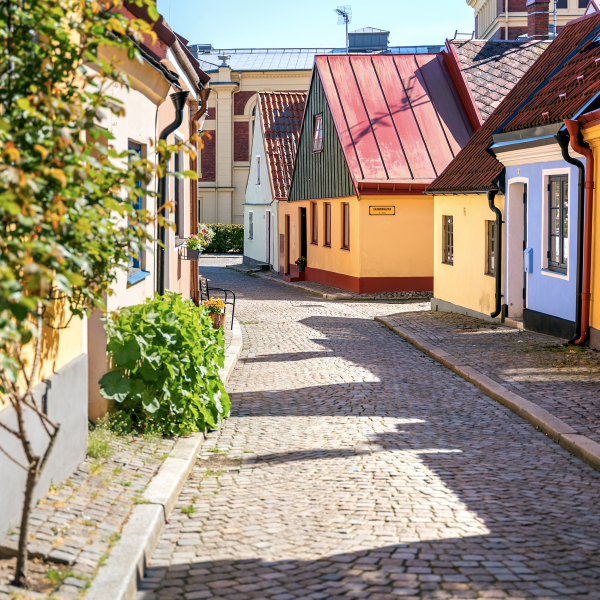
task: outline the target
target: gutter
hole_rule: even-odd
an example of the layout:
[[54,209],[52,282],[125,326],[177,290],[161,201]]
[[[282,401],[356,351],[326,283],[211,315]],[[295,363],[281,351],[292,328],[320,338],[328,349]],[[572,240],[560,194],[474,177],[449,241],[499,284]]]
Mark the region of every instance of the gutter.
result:
[[569,133],[571,146],[574,151],[586,157],[585,182],[585,205],[583,251],[583,263],[581,305],[581,329],[579,338],[572,342],[576,345],[585,345],[589,337],[591,274],[592,226],[594,179],[594,159],[592,151],[587,147],[583,146],[579,141],[581,122],[577,120],[565,119],[564,123]]
[[581,298],[582,290],[584,241],[584,178],[585,170],[582,162],[570,156],[568,151],[569,139],[566,134],[556,135],[556,140],[561,148],[563,159],[568,163],[577,166],[579,171],[578,184],[578,211],[577,234],[577,264],[576,287],[576,329],[575,336],[568,342],[572,344],[580,337],[581,333],[582,302]]
[[495,190],[489,190],[487,193],[489,208],[495,213],[496,219],[496,230],[497,234],[495,276],[495,310],[489,315],[493,318],[498,317],[502,311],[502,288],[501,284],[502,270],[502,215],[500,210],[495,206],[494,199],[498,192]]
[[[158,294],[162,296],[165,291],[165,268],[166,232],[164,226],[158,224],[157,264],[156,266],[157,272]],[[175,120],[160,133],[159,140],[164,140],[180,126],[183,121],[183,112],[189,92],[183,91],[169,95],[175,107]],[[165,173],[159,178],[159,215],[166,220],[165,204],[166,202],[166,183],[167,185],[166,173],[167,165],[164,165],[165,169]]]

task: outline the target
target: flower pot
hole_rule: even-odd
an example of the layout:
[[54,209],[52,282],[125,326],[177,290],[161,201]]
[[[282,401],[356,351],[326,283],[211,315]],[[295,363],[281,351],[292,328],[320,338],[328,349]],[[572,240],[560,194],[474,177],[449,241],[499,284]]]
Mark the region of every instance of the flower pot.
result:
[[298,271],[300,272],[304,272],[305,270],[306,265],[296,265]]
[[226,314],[227,313],[223,312],[221,313],[211,313],[210,315],[212,319],[213,323],[213,327],[214,329],[218,329],[224,327]]
[[198,260],[199,257],[202,253],[202,249],[198,250],[192,250],[187,248],[183,248],[183,251],[180,256],[182,260]]

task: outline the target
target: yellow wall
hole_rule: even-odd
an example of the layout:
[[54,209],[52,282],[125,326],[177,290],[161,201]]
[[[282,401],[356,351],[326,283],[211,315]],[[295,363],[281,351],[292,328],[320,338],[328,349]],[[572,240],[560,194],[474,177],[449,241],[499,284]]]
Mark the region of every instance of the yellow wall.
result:
[[[292,265],[300,255],[300,207],[306,208],[308,233],[307,260],[309,267],[355,277],[433,277],[433,199],[428,196],[374,196],[355,197],[317,200],[318,220],[318,244],[311,244],[311,202],[279,202],[279,233],[285,233],[285,215],[289,214],[294,225],[289,228],[295,239],[290,245],[290,261]],[[342,205],[346,201],[350,206],[350,250],[342,249]],[[331,248],[324,247],[324,205],[327,201],[331,203]],[[394,206],[396,215],[369,215],[369,206]]]
[[[359,228],[354,225],[358,223],[359,213],[358,201],[356,197],[322,200],[316,201],[318,213],[318,244],[311,244],[311,202],[307,201],[299,202],[279,202],[279,233],[285,233],[285,215],[290,214],[290,264],[294,264],[296,260],[300,255],[300,208],[304,207],[307,211],[307,228],[308,232],[307,259],[309,267],[356,277],[360,277],[360,249]],[[342,241],[342,202],[350,203],[350,250],[341,249]],[[331,203],[331,247],[324,247],[324,205],[327,201]]]
[[[491,211],[485,194],[457,196],[434,196],[434,297],[482,313],[492,313],[495,307],[495,277],[486,274],[486,221],[495,219],[495,214]],[[454,216],[454,258],[453,265],[443,264],[443,216]],[[504,212],[504,196],[496,196],[495,206]]]
[[[360,198],[361,277],[433,277],[433,197],[424,195],[412,196],[375,196],[365,195]],[[369,206],[395,206],[395,215],[369,215]]]
[[[595,193],[593,208],[592,241],[591,287],[590,320],[590,326],[595,330],[600,331],[600,213],[597,194]],[[600,179],[600,125],[597,125],[583,130],[583,136],[585,141],[591,146],[594,156],[594,165],[595,169],[594,178],[595,187]],[[594,334],[592,342],[596,341]]]

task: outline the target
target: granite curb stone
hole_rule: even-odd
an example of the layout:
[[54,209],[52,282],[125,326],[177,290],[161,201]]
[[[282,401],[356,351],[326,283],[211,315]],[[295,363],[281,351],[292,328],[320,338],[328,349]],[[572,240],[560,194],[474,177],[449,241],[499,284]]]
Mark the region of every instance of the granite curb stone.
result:
[[[170,514],[177,502],[182,489],[196,462],[197,456],[206,437],[202,432],[179,439],[142,496],[142,503],[136,507],[123,528],[120,541],[116,544],[104,566],[100,568],[86,596],[86,600],[132,600],[136,595],[138,584],[143,578],[145,568],[151,557]],[[225,352],[225,365],[218,371],[224,384],[228,382],[242,349],[243,339],[239,322],[234,320],[232,340]]]
[[484,393],[496,401],[502,404],[539,429],[574,455],[584,461],[595,469],[600,471],[600,444],[581,434],[564,422],[536,404],[506,389],[501,385],[472,367],[465,365],[464,361],[412,334],[395,325],[387,317],[375,317],[375,320],[381,323],[423,352],[474,385]]

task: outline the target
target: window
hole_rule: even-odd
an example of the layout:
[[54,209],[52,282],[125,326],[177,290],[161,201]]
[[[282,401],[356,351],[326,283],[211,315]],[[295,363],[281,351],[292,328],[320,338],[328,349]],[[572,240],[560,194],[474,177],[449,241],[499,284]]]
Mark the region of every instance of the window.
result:
[[324,203],[324,246],[329,247],[331,246],[331,203]]
[[248,239],[253,239],[253,211],[249,211],[248,216]]
[[562,175],[560,176],[550,176],[548,187],[549,198],[548,205],[549,209],[548,222],[548,250],[547,254],[548,262],[548,268],[552,270],[566,272],[568,260],[568,231],[569,227],[568,218],[568,175]]
[[322,115],[317,115],[314,119],[314,127],[313,148],[313,152],[318,152],[322,151],[323,131]]
[[[135,142],[129,141],[128,148],[130,152],[129,159],[130,162],[135,159],[142,158],[142,145]],[[142,261],[141,252],[140,250],[137,254],[129,256],[128,266],[130,272],[140,270]],[[140,211],[142,208],[142,182],[137,180],[136,186],[140,191],[136,199],[132,204],[136,211]]]
[[[174,193],[175,215],[175,236],[178,238],[183,237],[183,226],[182,222],[183,212],[183,179],[174,178]],[[174,155],[174,172],[179,172],[183,171],[183,156],[181,152],[176,152]]]
[[443,216],[443,262],[447,264],[453,264],[453,216]]
[[318,243],[318,207],[316,202],[312,202],[311,205],[312,214],[311,215],[311,243],[316,244]]
[[496,223],[493,219],[486,221],[486,274],[492,275],[496,275],[496,250],[497,246],[496,231]]
[[589,0],[579,0],[578,6],[581,10],[583,7],[583,9],[587,8],[588,4],[589,4]]
[[256,185],[259,186],[261,185],[261,166],[260,155],[256,155]]
[[342,249],[346,249],[349,250],[350,241],[349,232],[349,224],[350,216],[349,203],[342,203]]
[[[567,4],[568,4],[567,0],[556,0],[556,8],[559,9],[564,9],[568,8]],[[587,4],[588,0],[586,0],[586,6],[587,8]]]

